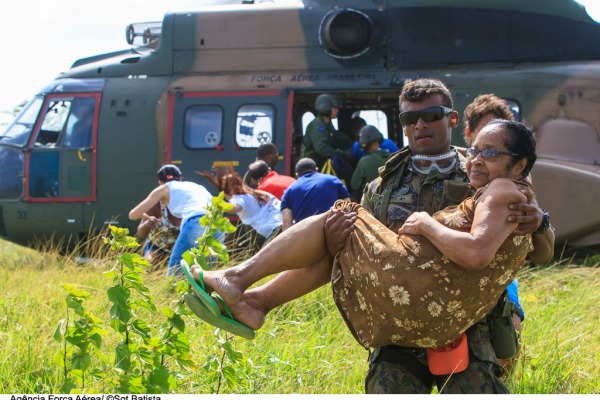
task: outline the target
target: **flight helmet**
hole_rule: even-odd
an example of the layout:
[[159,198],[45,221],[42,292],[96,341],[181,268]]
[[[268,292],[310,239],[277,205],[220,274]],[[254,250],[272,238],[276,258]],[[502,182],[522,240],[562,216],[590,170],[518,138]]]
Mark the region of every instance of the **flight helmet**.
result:
[[383,139],[383,136],[378,129],[374,126],[370,125],[366,125],[360,129],[359,134],[359,143],[362,148],[367,148],[372,144],[370,143],[376,142],[381,143]]
[[315,108],[319,115],[323,115],[329,117],[331,116],[331,111],[333,107],[341,108],[342,104],[341,100],[336,96],[329,94],[322,94],[317,97],[315,104]]

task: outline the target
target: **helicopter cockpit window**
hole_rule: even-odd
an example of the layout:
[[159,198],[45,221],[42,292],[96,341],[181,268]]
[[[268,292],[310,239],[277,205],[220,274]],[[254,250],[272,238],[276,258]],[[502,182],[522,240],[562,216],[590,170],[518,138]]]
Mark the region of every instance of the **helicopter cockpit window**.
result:
[[385,139],[389,138],[388,129],[388,123],[386,114],[380,110],[364,110],[353,113],[352,117],[359,117],[365,120],[366,124],[374,126],[379,130]]
[[43,99],[40,97],[36,97],[30,102],[29,102],[13,122],[0,137],[0,143],[4,143],[19,146],[25,146],[29,139],[34,126],[35,122],[43,103]]
[[73,99],[63,100],[58,99],[50,102],[39,132],[35,142],[35,146],[46,146],[53,147],[58,146],[70,148],[86,148],[90,147],[92,139],[93,119],[96,99],[93,97],[77,97]]
[[36,146],[56,146],[61,131],[62,131],[68,116],[71,105],[71,100],[59,100],[50,102],[39,132],[34,144]]
[[23,187],[24,155],[22,150],[9,146],[0,146],[0,170],[3,173],[0,173],[0,199],[18,199],[21,195]]
[[236,143],[243,148],[256,148],[262,144],[268,143],[272,143],[273,139],[273,132],[275,109],[272,105],[245,105],[240,107],[237,114],[236,133]]
[[93,121],[96,99],[92,97],[79,97],[74,99],[70,111],[64,132],[60,140],[60,145],[64,147],[85,148],[90,147],[92,138]]
[[223,111],[219,106],[209,105],[196,105],[188,108],[185,113],[184,139],[184,143],[188,148],[195,149],[210,149],[214,148],[221,143],[223,126]]

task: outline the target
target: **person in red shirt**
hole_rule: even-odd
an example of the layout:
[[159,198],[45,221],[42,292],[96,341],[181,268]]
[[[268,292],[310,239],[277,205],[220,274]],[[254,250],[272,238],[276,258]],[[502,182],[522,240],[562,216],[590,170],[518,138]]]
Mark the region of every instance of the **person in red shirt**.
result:
[[253,183],[256,184],[258,189],[272,194],[280,200],[281,200],[285,189],[295,182],[295,178],[285,175],[279,175],[276,171],[272,170],[266,162],[261,160],[258,160],[249,165],[249,175]]

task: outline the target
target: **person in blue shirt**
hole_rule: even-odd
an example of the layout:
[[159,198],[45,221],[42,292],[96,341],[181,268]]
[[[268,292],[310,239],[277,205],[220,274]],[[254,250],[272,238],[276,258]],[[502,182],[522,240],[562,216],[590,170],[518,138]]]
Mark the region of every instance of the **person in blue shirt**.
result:
[[[352,132],[356,132],[355,136],[357,140],[353,144],[352,153],[356,155],[359,159],[366,155],[366,151],[361,145],[358,139],[358,135],[360,131],[363,127],[367,125],[366,121],[360,117],[354,117],[351,121],[351,128]],[[379,133],[381,136],[381,141],[380,148],[386,151],[391,154],[399,150],[399,148],[395,142],[389,139],[385,139],[381,133]]]
[[316,162],[310,158],[302,158],[297,163],[295,169],[297,180],[286,189],[282,197],[281,206],[283,222],[282,228],[283,232],[294,224],[308,217],[322,213],[330,209],[338,199],[349,200],[350,196],[348,190],[339,178],[331,175],[319,173]]

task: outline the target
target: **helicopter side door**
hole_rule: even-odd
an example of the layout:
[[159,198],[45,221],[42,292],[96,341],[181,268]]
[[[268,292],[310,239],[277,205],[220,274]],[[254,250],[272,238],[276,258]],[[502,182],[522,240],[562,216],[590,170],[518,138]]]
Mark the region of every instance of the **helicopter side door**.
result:
[[[185,179],[199,181],[203,184],[207,183],[196,176],[195,171],[208,171],[215,166],[233,167],[242,177],[250,164],[256,159],[256,148],[265,143],[274,143],[286,160],[289,156],[291,145],[291,111],[287,108],[293,93],[288,94],[278,91],[264,92],[187,93],[183,94],[179,93],[173,95],[171,103],[172,121],[167,141],[167,161],[180,166]],[[286,161],[279,163],[276,169],[285,174]]]

